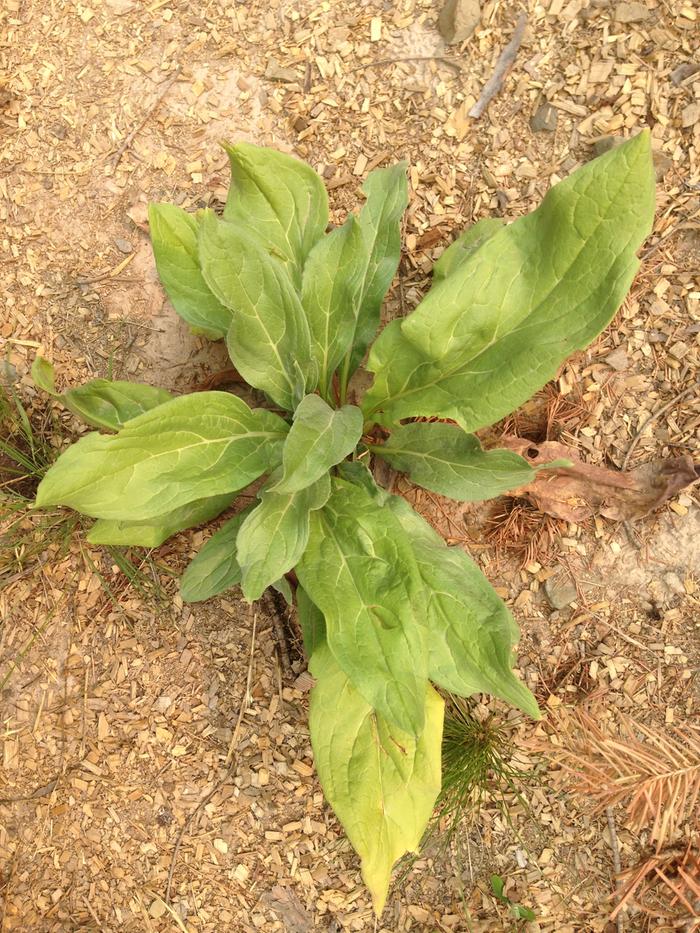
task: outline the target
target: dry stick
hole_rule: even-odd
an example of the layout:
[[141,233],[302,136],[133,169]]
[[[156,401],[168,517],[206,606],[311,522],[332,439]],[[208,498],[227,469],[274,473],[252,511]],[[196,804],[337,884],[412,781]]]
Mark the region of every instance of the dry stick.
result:
[[503,50],[496,63],[494,73],[484,87],[478,100],[471,109],[468,115],[473,118],[480,118],[493,97],[498,93],[508,70],[514,61],[524,36],[527,23],[527,13],[521,13],[516,24],[512,39]]
[[[605,810],[609,830],[615,876],[615,886],[616,892],[619,892],[619,876],[621,872],[621,861],[615,823],[613,807],[608,805]],[[623,933],[623,928],[622,911],[617,914],[616,921],[618,933]]]
[[162,90],[136,127],[128,134],[113,157],[113,171],[115,171],[127,149],[131,146],[135,138],[156,110],[179,76],[182,70],[182,66],[178,66],[172,76],[166,83]]
[[[646,428],[678,403],[697,389],[700,382],[696,382],[695,384],[674,397],[673,399],[648,417],[639,428],[632,440],[624,458],[621,469],[624,472],[627,468],[632,454],[636,448]],[[634,535],[632,525],[629,519],[624,519],[622,524],[629,543],[633,547],[639,550],[640,546]]]
[[382,59],[366,63],[358,66],[345,73],[347,75],[371,68],[388,66],[394,64],[406,62],[438,61],[447,66],[460,73],[463,71],[463,67],[459,64],[443,56],[434,55],[428,56],[413,56]]
[[280,666],[284,677],[288,678],[292,671],[291,662],[287,645],[285,631],[276,607],[273,606],[271,614],[271,621],[277,644],[280,662]]
[[677,395],[670,401],[648,417],[642,424],[633,438],[628,449],[620,470],[625,471],[629,463],[631,456],[639,442],[646,428],[675,405],[693,392],[697,390],[700,385],[700,380],[696,383]]
[[182,841],[189,827],[195,818],[225,782],[236,771],[237,761],[234,754],[243,718],[248,706],[253,664],[257,619],[257,614],[253,614],[253,618],[249,662],[244,693],[242,698],[237,720],[229,747],[225,763],[226,770],[224,774],[208,793],[201,800],[195,809],[187,818],[179,833],[172,853],[164,900],[165,905],[169,905],[173,878],[179,851]]

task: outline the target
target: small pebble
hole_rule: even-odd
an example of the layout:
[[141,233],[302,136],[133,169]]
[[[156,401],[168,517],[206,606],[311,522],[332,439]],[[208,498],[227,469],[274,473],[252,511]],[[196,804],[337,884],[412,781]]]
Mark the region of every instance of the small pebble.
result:
[[556,575],[546,579],[544,586],[545,592],[548,599],[553,608],[558,609],[562,609],[570,605],[577,597],[577,589],[573,577]]
[[556,130],[558,118],[558,112],[556,108],[546,101],[539,106],[531,118],[530,122],[530,126],[533,132],[553,132]]

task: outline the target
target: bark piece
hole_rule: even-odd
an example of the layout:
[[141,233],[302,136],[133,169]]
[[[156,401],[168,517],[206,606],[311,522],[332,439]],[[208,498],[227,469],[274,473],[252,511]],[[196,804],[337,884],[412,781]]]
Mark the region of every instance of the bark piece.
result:
[[646,4],[639,2],[621,2],[616,6],[615,13],[615,20],[619,23],[624,23],[628,24],[641,22],[647,19],[650,12]]

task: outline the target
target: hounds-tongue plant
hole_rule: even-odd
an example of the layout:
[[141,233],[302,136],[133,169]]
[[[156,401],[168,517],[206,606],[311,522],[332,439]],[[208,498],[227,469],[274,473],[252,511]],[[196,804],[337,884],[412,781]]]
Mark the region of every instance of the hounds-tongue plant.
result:
[[[511,670],[518,633],[510,612],[463,549],[448,546],[404,500],[377,487],[367,463],[380,457],[424,487],[462,501],[488,498],[531,481],[535,472],[526,460],[507,450],[484,450],[473,432],[504,417],[553,377],[568,354],[589,344],[609,322],[625,296],[638,267],[636,252],[651,228],[655,193],[648,135],[646,131],[573,173],[549,191],[538,210],[509,224],[484,219],[460,235],[435,264],[432,288],[411,314],[390,323],[378,336],[381,304],[400,260],[399,223],[408,198],[404,163],[368,175],[363,208],[329,233],[327,195],[315,171],[288,155],[243,143],[228,148],[233,180],[222,218],[208,209],[191,214],[171,205],[151,205],[150,226],[158,272],[174,308],[200,335],[225,339],[233,364],[250,386],[260,391],[261,407],[253,409],[235,395],[212,391],[172,398],[149,386],[98,380],[59,396],[74,412],[107,433],[89,433],[61,455],[39,486],[37,507],[64,505],[97,519],[88,536],[93,543],[156,547],[170,535],[219,515],[252,483],[261,481],[257,502],[227,519],[186,569],[181,585],[183,599],[198,602],[238,585],[250,601],[274,585],[296,601],[311,673],[310,733],[319,780],[356,851],[377,912],[383,909],[395,861],[418,848],[439,789],[443,703],[439,688],[458,694],[490,693],[536,718],[540,715],[533,695]],[[364,396],[349,382],[370,347],[366,368],[375,378]],[[36,382],[55,394],[51,365],[39,358],[34,368]]]

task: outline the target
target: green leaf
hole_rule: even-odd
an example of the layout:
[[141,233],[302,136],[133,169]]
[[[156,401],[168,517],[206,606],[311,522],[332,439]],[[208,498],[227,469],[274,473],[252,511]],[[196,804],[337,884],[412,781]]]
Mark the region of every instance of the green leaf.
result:
[[398,728],[369,706],[338,665],[328,647],[322,645],[314,649],[310,669],[317,682],[311,693],[310,708],[310,732],[316,768],[326,797],[344,828],[351,843],[361,859],[362,875],[372,895],[375,912],[381,914],[386,900],[393,866],[405,852],[417,852],[441,785],[441,748],[444,702],[430,685],[424,685],[422,696],[425,727],[417,739]]
[[242,523],[252,510],[251,506],[231,518],[213,535],[207,541],[185,570],[180,583],[180,593],[184,602],[196,602],[203,601],[224,592],[241,582],[242,570],[237,559],[236,540]]
[[299,624],[300,624],[306,657],[310,660],[317,649],[326,644],[326,629],[324,616],[318,608],[311,600],[303,587],[299,585],[296,590],[296,601]]
[[311,358],[310,335],[303,308],[289,276],[281,263],[266,254],[246,231],[220,220],[211,212],[206,212],[200,228],[199,250],[202,272],[210,288],[231,311],[231,320],[227,336],[227,347],[235,367],[249,384],[266,392],[279,406],[293,411],[307,390],[315,388],[318,376],[316,362]]
[[117,431],[129,421],[171,400],[173,396],[167,391],[153,386],[125,381],[113,381],[102,379],[96,379],[81,386],[69,390],[62,395],[61,399],[68,409],[88,424],[94,427]]
[[38,354],[35,358],[31,368],[31,376],[33,381],[36,386],[52,396],[56,398],[60,398],[60,394],[55,390],[55,381],[53,364]]
[[390,509],[379,508],[367,491],[335,478],[330,499],[324,507],[311,515],[309,543],[296,569],[300,583],[325,617],[329,647],[339,664],[368,703],[406,732],[419,736],[423,727],[424,697],[427,674],[427,652],[422,624],[425,599],[410,542]]
[[340,478],[365,489],[371,497],[375,497],[383,503],[384,490],[380,489],[377,485],[368,467],[366,458],[365,460],[344,460],[338,467],[337,474]]
[[327,397],[332,375],[351,346],[357,323],[359,304],[364,286],[368,254],[361,224],[351,215],[343,226],[335,229],[317,243],[311,252],[304,267],[301,298],[311,332],[312,352],[319,369],[321,390]]
[[460,501],[475,501],[493,498],[508,490],[527,484],[534,479],[536,472],[522,457],[508,450],[483,450],[477,437],[452,424],[416,422],[396,427],[385,445],[371,447],[373,452],[387,461],[394,469],[407,473],[413,482],[425,488]]
[[425,621],[429,651],[429,677],[433,682],[457,695],[466,696],[482,692],[501,698],[536,719],[540,718],[539,708],[531,693],[512,671],[513,647],[519,636],[518,629],[508,609],[470,557],[459,547],[448,547],[437,533],[401,497],[383,494],[383,499],[399,521],[411,542],[427,598]]
[[143,522],[135,522],[98,519],[87,534],[88,542],[95,545],[133,546],[155,548],[176,533],[202,524],[215,518],[231,504],[236,495],[227,494],[191,502],[164,515]]
[[391,495],[376,485],[369,471],[360,462],[346,463],[339,469],[342,477],[362,487],[382,511],[390,510],[398,520],[411,544],[428,602],[421,618],[426,628],[429,653],[428,677],[442,687],[458,695],[468,696],[480,692],[489,693],[515,705],[534,718],[541,718],[538,706],[530,691],[515,676],[511,668],[512,649],[519,639],[519,630],[508,609],[470,557],[460,547],[448,547],[437,532],[400,496]]
[[253,236],[269,251],[284,261],[295,284],[300,285],[303,265],[312,248],[323,234],[328,224],[328,201],[323,182],[311,167],[287,154],[242,142],[225,148],[229,157],[232,175],[232,182],[224,211],[224,219],[234,224],[246,236]]
[[274,488],[276,492],[295,492],[315,482],[333,466],[341,461],[353,451],[362,435],[363,419],[361,410],[353,406],[345,406],[337,410],[333,409],[317,395],[307,395],[300,403],[294,415],[294,420],[283,449],[283,471],[281,479]]
[[73,413],[92,426],[116,431],[128,421],[164,403],[172,398],[171,394],[165,390],[144,384],[100,379],[91,380],[84,385],[59,393],[55,390],[54,367],[50,362],[37,355],[32,366],[32,378],[36,386],[45,391],[61,402]]
[[610,321],[629,288],[639,264],[635,252],[651,229],[654,205],[654,176],[647,131],[593,161],[550,190],[539,208],[489,238],[445,279],[435,284],[413,314],[387,327],[372,348],[368,368],[377,375],[362,404],[367,417],[387,424],[412,416],[436,416],[455,420],[470,432],[503,418],[555,375],[558,367],[569,354],[588,345]]
[[198,254],[197,235],[201,215],[193,215],[174,205],[166,204],[149,204],[150,235],[158,273],[169,299],[178,314],[198,332],[212,339],[220,339],[226,335],[231,316],[229,309],[219,302],[205,282],[200,269]]
[[507,902],[508,898],[504,894],[504,881],[501,876],[494,874],[491,877],[491,885],[494,896],[499,900]]
[[173,399],[130,421],[115,435],[89,434],[69,448],[48,471],[38,488],[36,507],[66,505],[92,517],[131,521],[155,518],[195,500],[236,492],[280,463],[282,445],[289,426],[273,413],[258,409],[253,412],[240,398],[221,392],[202,392]]
[[326,503],[330,494],[330,477],[326,474],[315,483],[297,492],[279,493],[273,490],[263,490],[260,503],[250,514],[242,525],[237,538],[237,556],[243,572],[242,581],[243,595],[251,602],[259,598],[266,589],[295,566],[306,548],[309,536],[310,512],[320,508]]
[[398,267],[401,253],[400,221],[408,202],[406,170],[407,162],[402,162],[388,168],[376,169],[369,174],[362,187],[367,199],[359,215],[359,222],[365,241],[368,258],[365,270],[360,308],[346,375],[350,375],[361,361],[379,326],[381,306]]
[[446,278],[468,259],[489,239],[503,228],[505,222],[498,218],[484,218],[468,228],[458,236],[452,244],[446,248],[435,263],[432,271],[434,284]]
[[294,599],[293,593],[289,582],[286,577],[282,577],[271,584],[272,588],[281,595],[283,596],[288,606],[292,606]]

